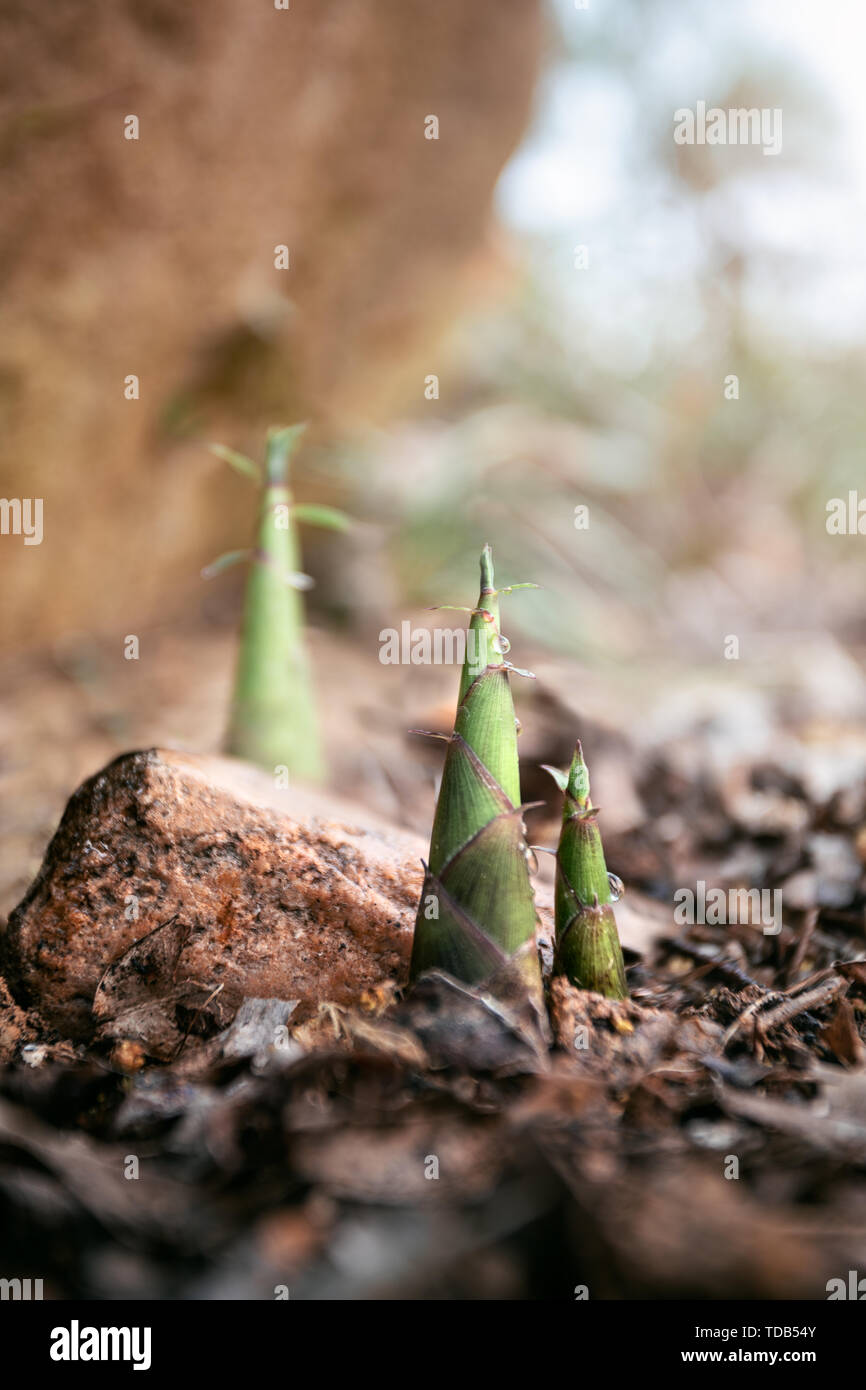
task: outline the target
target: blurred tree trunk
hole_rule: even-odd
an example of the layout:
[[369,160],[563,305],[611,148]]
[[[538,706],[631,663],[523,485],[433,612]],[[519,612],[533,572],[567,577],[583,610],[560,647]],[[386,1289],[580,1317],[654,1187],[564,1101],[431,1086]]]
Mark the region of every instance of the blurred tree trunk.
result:
[[[467,266],[484,250],[493,186],[527,119],[540,48],[540,0],[292,0],[289,9],[219,0],[180,6],[173,0],[57,0],[49,7],[13,0],[0,15],[0,158],[4,190],[0,218],[3,333],[0,342],[0,496],[44,498],[44,541],[25,548],[22,537],[0,536],[1,638],[15,643],[116,624],[125,635],[155,612],[190,600],[199,564],[224,545],[244,543],[237,513],[241,485],[219,475],[198,441],[231,430],[234,442],[259,441],[262,426],[308,416],[327,431],[347,420],[379,419],[410,397],[422,401],[424,376],[437,370],[436,335],[465,294]],[[125,378],[139,378],[140,399],[124,399]],[[439,140],[425,139],[425,117],[439,118]],[[275,269],[275,247],[289,250],[289,269]],[[125,138],[128,116],[138,117],[138,140]]]

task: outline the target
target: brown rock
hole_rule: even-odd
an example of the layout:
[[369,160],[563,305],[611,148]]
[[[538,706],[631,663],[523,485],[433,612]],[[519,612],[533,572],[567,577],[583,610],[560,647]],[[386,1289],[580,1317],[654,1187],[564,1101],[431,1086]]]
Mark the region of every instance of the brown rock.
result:
[[227,1023],[245,996],[349,1003],[383,980],[405,980],[425,844],[366,815],[362,829],[352,808],[324,794],[298,789],[278,790],[269,776],[228,760],[152,750],[124,755],[81,786],[69,803],[34,884],[10,918],[2,949],[3,969],[17,1001],[37,1007],[45,1021],[76,1040],[90,1037],[98,1023],[106,1037],[156,1040],[152,1052],[164,1057],[187,1032],[201,1031],[202,1022]]
[[[71,1039],[141,1042],[151,1056],[170,1059],[189,1035],[198,1036],[227,1027],[244,998],[281,999],[301,1002],[292,1019],[299,1024],[321,1002],[363,1004],[368,991],[405,984],[426,843],[363,811],[363,828],[356,807],[325,793],[300,788],[278,789],[268,775],[233,760],[153,750],[123,755],[81,786],[69,802],[36,879],[0,937],[0,965],[17,1005],[33,1008],[50,1028]],[[658,928],[641,895],[634,895],[627,912],[618,904],[622,940],[640,951]],[[552,885],[536,880],[540,944],[549,969]],[[13,1049],[18,1025],[11,1014],[7,1051]]]

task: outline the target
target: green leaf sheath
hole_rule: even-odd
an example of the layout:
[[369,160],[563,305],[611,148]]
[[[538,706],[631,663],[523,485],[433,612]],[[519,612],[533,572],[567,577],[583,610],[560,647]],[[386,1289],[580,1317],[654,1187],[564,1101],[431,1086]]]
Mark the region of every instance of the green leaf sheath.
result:
[[557,854],[555,898],[556,948],[555,968],[578,987],[595,991],[610,998],[622,999],[628,996],[623,959],[611,899],[611,892],[598,821],[598,812],[591,804],[588,772],[579,741],[566,783],[562,829]]
[[499,597],[494,585],[492,556],[488,546],[481,557],[481,589],[478,604],[471,617],[454,730],[449,739],[431,839],[430,860],[416,922],[411,969],[412,979],[427,969],[440,968],[468,984],[500,982],[507,993],[516,986],[541,997],[541,979],[535,940],[536,914],[521,813],[516,720],[499,627]]
[[245,594],[242,632],[229,730],[226,743],[227,751],[271,770],[285,765],[290,775],[309,780],[320,780],[323,770],[309,664],[304,637],[303,603],[298,591],[287,582],[299,567],[299,550],[288,480],[288,464],[302,426],[269,434],[255,550],[251,558]]

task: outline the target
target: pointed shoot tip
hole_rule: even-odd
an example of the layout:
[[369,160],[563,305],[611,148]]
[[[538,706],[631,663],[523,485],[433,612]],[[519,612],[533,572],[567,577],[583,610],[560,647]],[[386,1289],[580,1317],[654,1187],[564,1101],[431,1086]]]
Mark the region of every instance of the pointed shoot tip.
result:
[[268,431],[265,462],[266,482],[269,486],[282,486],[287,482],[289,462],[301,437],[307,428],[307,423],[303,422],[294,426],[273,428]]
[[495,590],[492,551],[490,544],[486,543],[482,551],[480,560],[481,578],[481,588],[482,592]]

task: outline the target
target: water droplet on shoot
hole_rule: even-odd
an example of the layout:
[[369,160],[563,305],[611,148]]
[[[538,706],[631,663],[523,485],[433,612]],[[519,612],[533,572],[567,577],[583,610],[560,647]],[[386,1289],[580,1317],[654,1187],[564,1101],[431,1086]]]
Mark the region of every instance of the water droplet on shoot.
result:
[[609,872],[608,879],[611,892],[611,901],[618,902],[624,895],[625,891],[625,887],[622,880],[616,875]]

